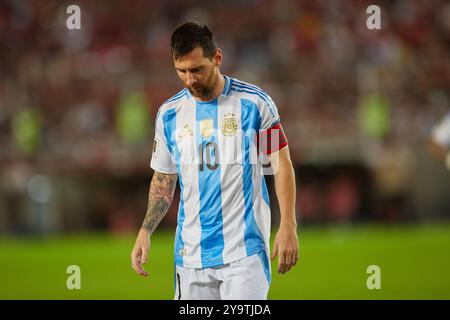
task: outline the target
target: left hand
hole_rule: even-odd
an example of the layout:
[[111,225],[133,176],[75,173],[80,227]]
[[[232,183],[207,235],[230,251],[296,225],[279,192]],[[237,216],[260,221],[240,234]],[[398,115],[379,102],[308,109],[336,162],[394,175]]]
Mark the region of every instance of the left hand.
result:
[[298,258],[298,245],[297,230],[296,226],[281,225],[277,233],[274,241],[271,259],[273,261],[279,253],[278,267],[277,270],[278,273],[284,274],[289,271],[292,267],[296,265]]

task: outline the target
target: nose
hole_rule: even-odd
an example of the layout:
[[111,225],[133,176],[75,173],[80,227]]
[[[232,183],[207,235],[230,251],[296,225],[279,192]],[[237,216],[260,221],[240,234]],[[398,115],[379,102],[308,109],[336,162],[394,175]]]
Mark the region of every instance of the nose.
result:
[[196,81],[195,77],[194,77],[193,73],[189,72],[187,72],[186,77],[186,85],[188,86],[192,86]]

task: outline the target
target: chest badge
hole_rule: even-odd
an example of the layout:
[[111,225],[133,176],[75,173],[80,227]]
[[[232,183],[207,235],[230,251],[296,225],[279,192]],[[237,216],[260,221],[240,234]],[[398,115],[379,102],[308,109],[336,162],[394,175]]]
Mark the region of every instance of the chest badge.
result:
[[201,133],[204,138],[208,138],[213,134],[214,126],[213,119],[205,119],[200,121],[200,129]]
[[235,116],[235,114],[231,113],[226,113],[228,114],[224,114],[224,116],[222,128],[222,132],[224,136],[232,136],[236,135],[237,131],[237,120]]

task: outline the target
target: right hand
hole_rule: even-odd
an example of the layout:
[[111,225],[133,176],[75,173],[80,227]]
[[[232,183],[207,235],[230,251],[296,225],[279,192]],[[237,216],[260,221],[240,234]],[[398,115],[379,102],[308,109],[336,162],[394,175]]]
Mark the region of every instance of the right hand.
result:
[[131,257],[132,267],[139,275],[144,276],[148,276],[148,274],[143,268],[142,264],[146,263],[148,258],[148,254],[150,247],[150,240],[148,232],[146,229],[140,229],[134,246],[131,253]]

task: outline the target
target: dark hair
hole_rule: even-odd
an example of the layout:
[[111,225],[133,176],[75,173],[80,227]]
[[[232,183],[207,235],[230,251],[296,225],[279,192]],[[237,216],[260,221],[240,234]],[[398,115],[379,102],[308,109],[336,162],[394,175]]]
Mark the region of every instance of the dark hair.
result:
[[199,46],[203,49],[203,55],[208,58],[212,58],[216,54],[217,45],[212,32],[207,26],[193,21],[189,21],[178,27],[173,33],[171,37],[171,50],[175,60],[189,53],[195,48]]

